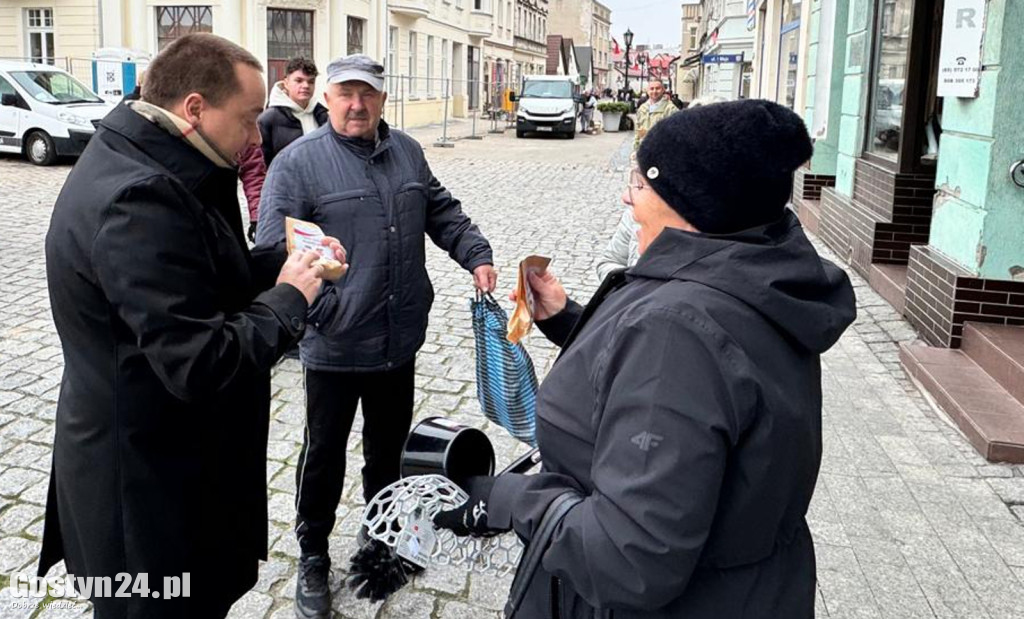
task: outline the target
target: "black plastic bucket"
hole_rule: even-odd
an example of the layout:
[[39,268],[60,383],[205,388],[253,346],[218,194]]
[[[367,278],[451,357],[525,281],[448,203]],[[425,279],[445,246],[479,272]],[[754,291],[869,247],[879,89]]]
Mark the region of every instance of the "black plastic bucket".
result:
[[482,431],[455,423],[441,417],[432,417],[423,420],[412,429],[408,437],[402,454],[401,477],[430,474],[441,474],[461,486],[468,477],[480,475],[494,475],[495,455],[490,441]]

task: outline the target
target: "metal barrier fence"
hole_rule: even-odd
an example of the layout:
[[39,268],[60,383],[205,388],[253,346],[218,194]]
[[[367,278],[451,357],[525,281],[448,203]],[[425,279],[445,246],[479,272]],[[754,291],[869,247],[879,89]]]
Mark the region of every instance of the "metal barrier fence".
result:
[[[480,139],[483,132],[501,133],[515,125],[515,108],[510,99],[511,84],[503,82],[493,83],[471,79],[439,78],[392,74],[385,77],[385,87],[388,93],[388,99],[384,111],[384,117],[387,122],[401,129],[431,125],[440,125],[441,134],[433,145],[440,147],[451,147],[456,139]],[[453,131],[453,125],[458,125],[458,129]]]
[[[509,94],[518,90],[516,83],[504,80],[498,81],[455,78],[397,74],[387,74],[385,78],[385,87],[389,97],[382,114],[388,123],[401,129],[438,125],[440,134],[434,144],[440,147],[451,147],[457,139],[480,139],[486,133],[499,134],[515,127],[516,107]],[[59,57],[53,59],[52,65],[66,71],[91,88],[94,87],[93,60],[88,58]],[[7,60],[31,61],[27,58],[1,58]]]

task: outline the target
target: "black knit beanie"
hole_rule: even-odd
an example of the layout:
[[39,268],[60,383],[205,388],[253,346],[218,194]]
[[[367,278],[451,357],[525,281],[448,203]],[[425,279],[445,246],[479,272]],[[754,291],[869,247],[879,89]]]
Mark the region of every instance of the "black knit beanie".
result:
[[642,142],[637,155],[640,170],[654,190],[676,211],[702,233],[727,234],[770,223],[781,217],[791,194],[793,172],[812,156],[812,144],[803,120],[788,108],[766,100],[742,100],[712,104],[680,111],[656,124]]

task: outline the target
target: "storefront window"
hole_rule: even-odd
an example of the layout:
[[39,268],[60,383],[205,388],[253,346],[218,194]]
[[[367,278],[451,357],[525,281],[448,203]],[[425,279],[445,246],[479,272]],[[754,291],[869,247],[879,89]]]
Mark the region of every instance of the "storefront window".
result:
[[870,129],[867,138],[869,152],[897,162],[904,120],[905,86],[907,77],[908,55],[911,37],[913,0],[881,0],[875,61],[870,119]]
[[792,109],[795,105],[799,51],[801,0],[783,0],[781,14],[780,39],[778,73],[778,94],[779,102]]

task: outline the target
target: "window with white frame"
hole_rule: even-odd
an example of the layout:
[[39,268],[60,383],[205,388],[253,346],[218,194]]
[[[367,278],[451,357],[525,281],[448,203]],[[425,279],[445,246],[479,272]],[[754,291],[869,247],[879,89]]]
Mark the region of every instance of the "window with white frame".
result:
[[428,34],[427,39],[426,62],[426,68],[427,96],[432,97],[435,92],[434,74],[435,52],[435,37]]
[[347,16],[347,55],[364,53],[364,37],[366,20],[355,17]]
[[450,96],[453,90],[451,85],[446,83],[449,77],[450,65],[450,60],[449,41],[442,39],[441,42],[441,67],[442,89],[442,93],[445,97]]
[[49,8],[25,9],[26,39],[28,55],[32,62],[51,64],[55,63],[53,23],[53,10]]
[[697,38],[698,26],[695,24],[688,26],[688,50],[696,50],[698,46],[698,36]]
[[415,96],[416,90],[417,56],[417,36],[414,31],[410,31],[408,38],[408,49],[407,53],[409,84],[409,93]]
[[386,72],[388,75],[388,91],[394,96],[397,94],[396,89],[399,72],[398,67],[398,43],[399,31],[397,27],[391,26],[388,33],[388,47]]

